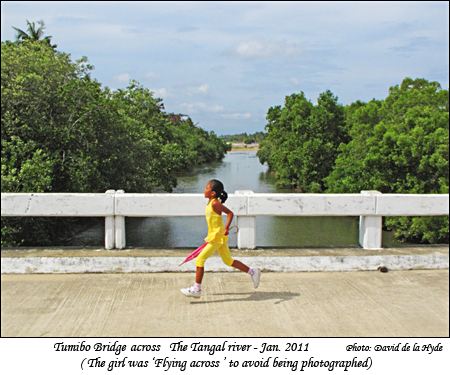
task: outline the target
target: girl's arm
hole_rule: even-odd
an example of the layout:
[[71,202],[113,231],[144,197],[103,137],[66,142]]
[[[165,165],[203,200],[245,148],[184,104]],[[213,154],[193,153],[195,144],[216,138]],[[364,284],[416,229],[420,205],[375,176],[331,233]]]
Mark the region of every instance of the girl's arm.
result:
[[220,215],[223,213],[227,214],[227,219],[225,227],[225,233],[223,234],[228,235],[229,233],[229,228],[233,219],[234,215],[234,213],[222,204],[220,201],[216,200],[212,205],[213,209],[216,213]]

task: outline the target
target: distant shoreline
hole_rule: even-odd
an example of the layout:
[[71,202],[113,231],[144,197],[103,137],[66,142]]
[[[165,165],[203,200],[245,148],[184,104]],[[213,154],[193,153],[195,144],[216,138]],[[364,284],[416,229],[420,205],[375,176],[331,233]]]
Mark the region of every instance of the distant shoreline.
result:
[[252,144],[246,145],[242,143],[233,143],[232,146],[231,150],[227,152],[239,152],[254,151],[258,151],[259,149],[259,144],[256,143]]
[[250,152],[257,151],[260,149],[256,148],[232,148],[229,152]]

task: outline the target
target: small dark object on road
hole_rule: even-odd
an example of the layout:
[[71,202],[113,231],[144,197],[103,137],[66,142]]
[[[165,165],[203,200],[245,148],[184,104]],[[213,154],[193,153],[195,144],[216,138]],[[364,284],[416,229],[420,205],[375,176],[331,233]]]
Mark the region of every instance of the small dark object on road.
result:
[[380,266],[376,269],[379,271],[383,273],[384,273],[388,272],[388,268],[384,266]]

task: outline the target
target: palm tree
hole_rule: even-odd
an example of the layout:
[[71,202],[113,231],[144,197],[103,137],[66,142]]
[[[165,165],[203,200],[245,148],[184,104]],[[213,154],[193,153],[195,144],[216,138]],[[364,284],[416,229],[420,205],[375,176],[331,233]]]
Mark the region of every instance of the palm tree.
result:
[[45,41],[48,45],[54,49],[56,49],[57,45],[52,45],[51,40],[52,36],[47,36],[43,37],[44,33],[45,25],[43,21],[41,20],[37,22],[39,26],[37,28],[35,22],[31,22],[27,20],[27,32],[15,27],[13,27],[17,32],[16,41],[21,42],[26,40],[39,41]]

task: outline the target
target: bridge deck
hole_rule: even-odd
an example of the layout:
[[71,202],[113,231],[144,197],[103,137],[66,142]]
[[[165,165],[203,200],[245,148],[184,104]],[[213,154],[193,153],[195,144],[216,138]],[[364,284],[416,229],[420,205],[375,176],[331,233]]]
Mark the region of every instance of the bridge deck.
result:
[[145,337],[175,336],[180,337],[232,336],[304,337],[327,336],[340,337],[388,337],[444,337],[449,335],[449,274],[448,270],[373,272],[319,272],[263,273],[260,288],[255,291],[248,276],[242,273],[207,273],[204,279],[204,294],[201,299],[187,299],[178,289],[192,284],[194,274],[172,273],[96,274],[34,274],[1,276],[1,336],[126,337],[130,336]]

